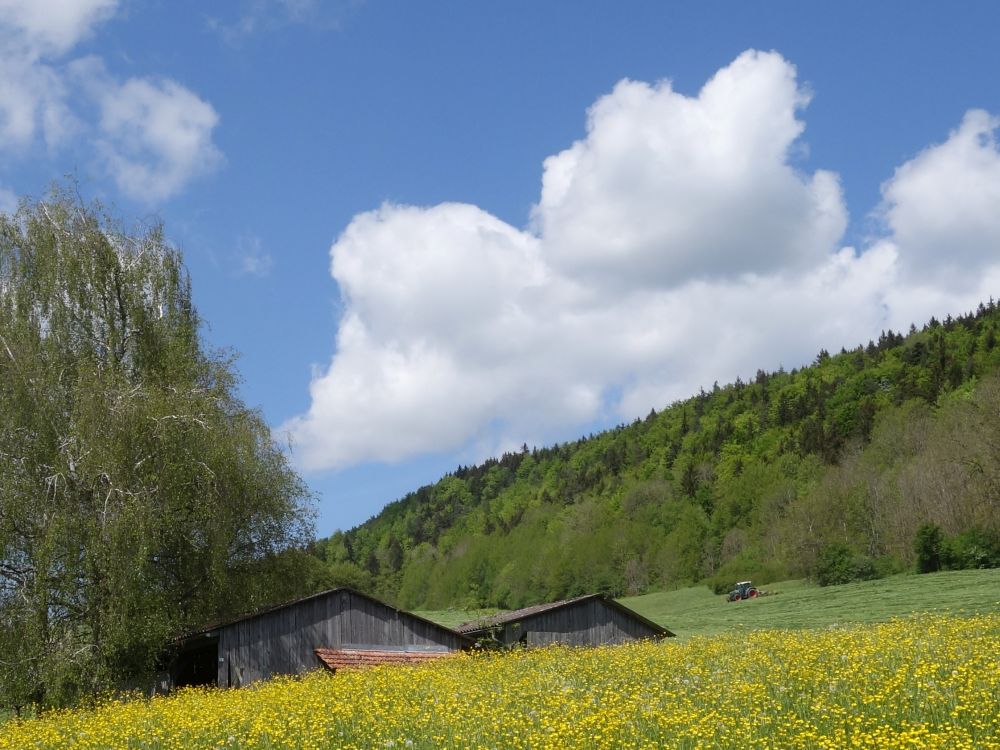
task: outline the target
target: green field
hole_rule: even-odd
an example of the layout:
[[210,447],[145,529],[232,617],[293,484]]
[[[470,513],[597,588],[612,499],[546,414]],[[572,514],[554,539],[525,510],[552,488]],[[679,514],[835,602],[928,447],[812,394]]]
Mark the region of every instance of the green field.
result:
[[[906,574],[879,580],[825,587],[820,587],[804,581],[787,581],[762,587],[776,594],[738,603],[727,603],[724,596],[713,595],[706,585],[621,599],[622,603],[685,638],[697,635],[711,635],[734,630],[785,628],[822,628],[840,624],[881,622],[914,613],[971,614],[1000,612],[1000,569],[944,572],[924,575]],[[451,610],[420,612],[422,616],[450,627],[494,611]]]
[[415,613],[425,618],[449,628],[453,628],[472,620],[494,614],[500,611],[495,609],[462,610],[460,609],[446,609],[448,610],[419,611]]

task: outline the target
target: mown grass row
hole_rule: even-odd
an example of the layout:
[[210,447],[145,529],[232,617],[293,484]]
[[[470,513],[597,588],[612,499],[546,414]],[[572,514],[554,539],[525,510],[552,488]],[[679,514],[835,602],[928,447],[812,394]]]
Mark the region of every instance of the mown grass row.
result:
[[[823,587],[801,580],[768,583],[762,587],[779,595],[727,606],[724,596],[715,595],[704,585],[620,599],[624,604],[678,634],[682,639],[700,635],[712,635],[735,630],[809,628],[881,622],[919,612],[927,613],[967,615],[1000,612],[1000,569],[943,572],[924,575],[904,574],[878,580]],[[450,610],[420,612],[428,619],[450,627],[493,613],[498,610]]]
[[671,629],[682,638],[698,635],[711,635],[734,631],[760,629],[823,628],[837,625],[878,623],[917,612],[966,616],[976,614],[1000,613],[1000,569],[943,572],[923,575],[905,574],[877,580],[822,587],[803,581],[790,581],[766,584],[762,587],[779,595],[743,602],[727,604],[724,597],[715,595],[705,586],[700,586],[621,599],[623,603],[645,616]]
[[168,698],[111,703],[93,710],[57,713],[0,728],[0,750],[56,750],[235,748],[318,750],[322,748],[532,748],[909,748],[1000,749],[1000,722],[996,702],[1000,689],[995,650],[1000,638],[1000,614],[971,617],[921,616],[884,624],[809,631],[767,631],[593,649],[556,648],[485,656],[459,656],[424,666],[329,674],[315,673],[298,680],[276,680],[252,688],[227,691],[187,690]]

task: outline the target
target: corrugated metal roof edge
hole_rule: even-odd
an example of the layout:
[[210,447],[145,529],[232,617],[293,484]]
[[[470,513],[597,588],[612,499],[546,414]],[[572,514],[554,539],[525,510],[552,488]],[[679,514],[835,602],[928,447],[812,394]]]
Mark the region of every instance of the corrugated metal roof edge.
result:
[[399,608],[365,593],[349,587],[341,586],[282,603],[265,607],[246,614],[222,621],[179,635],[172,640],[175,645],[181,645],[187,641],[201,635],[270,613],[278,610],[342,591],[365,598],[375,603],[386,607],[396,612],[431,625],[436,628],[456,636],[471,645],[473,641],[462,633],[435,622],[427,618]]
[[531,617],[585,601],[593,599],[598,599],[644,624],[654,630],[661,637],[676,637],[675,633],[642,615],[605,594],[595,593],[564,600],[532,606],[495,615],[461,624],[454,629],[457,633],[468,636],[474,633],[485,632],[495,627]]

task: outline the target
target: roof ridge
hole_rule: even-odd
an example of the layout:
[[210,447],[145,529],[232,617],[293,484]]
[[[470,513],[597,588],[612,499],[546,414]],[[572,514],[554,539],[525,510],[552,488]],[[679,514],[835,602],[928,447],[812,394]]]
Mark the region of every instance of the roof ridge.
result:
[[627,614],[666,637],[672,637],[676,635],[668,629],[642,615],[611,597],[602,593],[594,593],[567,599],[545,603],[508,611],[466,622],[454,628],[455,632],[463,635],[496,627],[525,618],[530,617],[584,601],[594,599],[602,601],[607,605]]
[[565,606],[594,598],[608,601],[609,597],[601,593],[593,593],[571,598],[533,605],[514,610],[510,610],[463,623],[454,628],[457,633],[462,633],[502,624],[524,617],[545,612]]
[[276,604],[265,606],[240,615],[214,622],[208,625],[189,631],[178,636],[174,639],[175,643],[183,642],[192,637],[209,633],[214,630],[232,625],[311,600],[341,592],[359,596],[387,608],[432,625],[436,628],[455,634],[462,635],[455,630],[415,613],[398,607],[369,594],[348,586],[339,586]]

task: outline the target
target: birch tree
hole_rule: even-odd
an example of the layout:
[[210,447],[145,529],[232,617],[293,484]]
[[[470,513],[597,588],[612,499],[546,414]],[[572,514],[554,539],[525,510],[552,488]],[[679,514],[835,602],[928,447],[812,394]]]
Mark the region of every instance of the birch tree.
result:
[[24,203],[15,215],[0,217],[0,700],[10,705],[58,705],[151,669],[166,639],[185,628],[268,601],[259,574],[279,553],[302,543],[311,533],[310,497],[302,482],[288,466],[260,414],[241,403],[233,360],[203,345],[189,277],[180,257],[157,224],[127,233],[98,206],[86,205],[66,190],[56,191],[42,200]]

